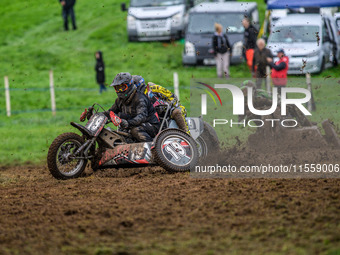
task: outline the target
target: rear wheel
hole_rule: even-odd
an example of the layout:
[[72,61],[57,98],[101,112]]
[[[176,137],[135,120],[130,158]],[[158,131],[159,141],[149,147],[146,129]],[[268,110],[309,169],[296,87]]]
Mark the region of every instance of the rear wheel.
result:
[[198,146],[199,156],[201,161],[208,157],[209,157],[216,154],[220,149],[219,142],[216,132],[213,127],[206,122],[204,122],[204,130],[202,133],[196,140]]
[[198,151],[199,158],[200,160],[205,159],[208,153],[208,149],[205,139],[200,136],[196,140]]
[[74,133],[64,133],[57,137],[52,143],[49,149],[47,159],[48,167],[50,172],[55,178],[60,179],[66,179],[77,178],[82,174],[85,169],[87,161],[86,159],[82,159],[76,158],[74,154],[84,142],[82,137]]
[[198,151],[196,142],[193,138],[184,132],[179,130],[173,129],[169,129],[161,132],[157,137],[153,151],[153,155],[155,160],[159,165],[165,169],[170,172],[181,172],[190,170],[190,167],[196,165],[198,161]]

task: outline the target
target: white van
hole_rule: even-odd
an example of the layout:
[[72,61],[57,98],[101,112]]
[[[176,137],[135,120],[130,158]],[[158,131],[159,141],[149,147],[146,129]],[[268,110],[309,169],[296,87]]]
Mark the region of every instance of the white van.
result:
[[122,11],[128,11],[127,21],[128,41],[152,41],[176,39],[182,38],[185,27],[185,16],[188,9],[193,5],[194,1],[180,0],[131,0],[129,8],[127,8],[125,2],[121,6]]
[[319,14],[291,14],[284,18],[280,18],[275,24],[268,39],[267,47],[275,54],[280,48],[284,49],[285,53],[289,58],[289,67],[288,74],[315,73],[321,72],[326,68],[334,66],[338,64],[340,60],[340,46],[334,19],[332,16],[323,16]]

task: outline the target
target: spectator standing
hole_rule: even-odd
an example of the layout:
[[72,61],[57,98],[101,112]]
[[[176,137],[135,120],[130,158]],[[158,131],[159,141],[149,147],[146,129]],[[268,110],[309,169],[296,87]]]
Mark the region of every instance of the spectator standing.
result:
[[99,91],[100,95],[102,92],[107,90],[104,84],[105,84],[105,67],[101,51],[98,51],[95,53],[96,61],[95,69],[96,73],[96,79],[99,86],[100,87]]
[[251,24],[249,18],[244,18],[242,21],[242,25],[243,25],[245,29],[244,34],[244,56],[246,60],[249,70],[252,70],[253,58],[254,54],[254,50],[256,46],[256,42],[258,33],[257,29]]
[[256,81],[256,85],[257,89],[261,89],[262,83],[262,82],[266,76],[266,67],[269,63],[268,64],[268,60],[273,58],[271,51],[267,48],[265,47],[265,43],[264,39],[261,38],[256,41],[257,47],[254,53],[252,69],[252,73],[255,73]]
[[267,58],[267,62],[268,62],[272,69],[271,75],[274,86],[278,88],[278,91],[280,95],[281,93],[281,88],[286,86],[287,82],[287,75],[289,59],[285,54],[283,49],[280,49],[277,54],[277,57],[280,59],[276,62],[274,64],[272,58]]
[[64,27],[65,31],[69,30],[68,25],[68,16],[72,17],[71,18],[73,29],[74,30],[76,30],[77,29],[76,22],[75,18],[74,7],[76,0],[59,0],[62,6],[62,15],[64,22]]
[[215,33],[212,39],[213,50],[214,52],[216,62],[217,76],[220,78],[224,77],[228,78],[230,74],[229,70],[230,60],[230,47],[231,49],[230,43],[226,34],[223,33],[223,28],[221,24],[215,23]]

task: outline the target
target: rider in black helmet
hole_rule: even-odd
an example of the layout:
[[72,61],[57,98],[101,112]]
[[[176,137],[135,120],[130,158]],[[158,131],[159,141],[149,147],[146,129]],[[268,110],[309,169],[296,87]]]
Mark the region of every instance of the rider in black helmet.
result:
[[133,83],[132,77],[130,73],[118,73],[110,86],[114,87],[118,97],[115,102],[113,106],[107,111],[107,116],[111,110],[120,117],[122,121],[120,125],[123,129],[130,130],[131,135],[135,138],[140,142],[147,142],[151,141],[156,136],[158,132],[160,127],[160,123],[156,112],[150,101],[147,96],[137,90],[135,85]]

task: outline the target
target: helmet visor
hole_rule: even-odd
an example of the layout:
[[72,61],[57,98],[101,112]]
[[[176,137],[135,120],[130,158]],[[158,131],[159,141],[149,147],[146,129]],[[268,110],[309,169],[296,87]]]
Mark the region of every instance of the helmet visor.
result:
[[123,92],[124,92],[128,89],[128,85],[126,84],[119,84],[121,85],[116,85],[114,86],[116,93]]

